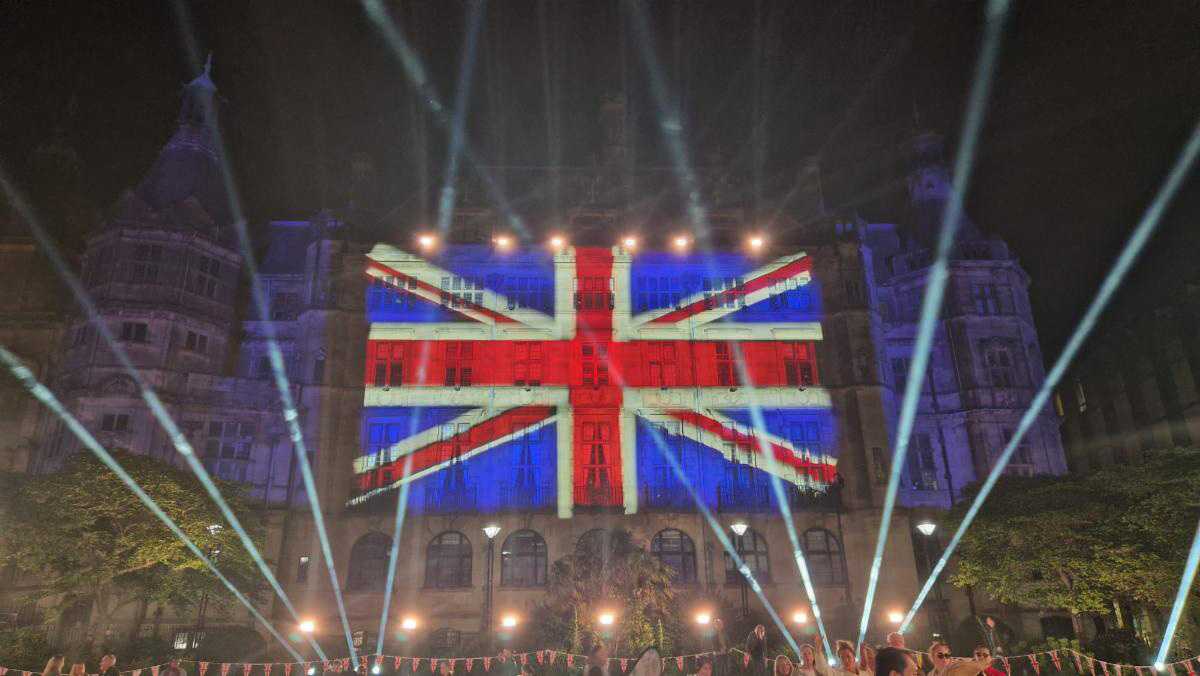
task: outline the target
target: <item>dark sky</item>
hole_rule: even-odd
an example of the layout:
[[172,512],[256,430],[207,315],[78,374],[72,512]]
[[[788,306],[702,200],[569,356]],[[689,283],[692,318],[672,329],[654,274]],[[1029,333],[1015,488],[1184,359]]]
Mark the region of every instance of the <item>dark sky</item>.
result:
[[[969,214],[986,230],[1006,238],[1032,275],[1034,304],[1047,353],[1053,356],[1200,115],[1200,6],[1193,1],[1114,2],[1054,0],[1015,3],[968,201]],[[819,153],[829,202],[883,222],[895,218],[896,162],[917,110],[921,124],[956,138],[979,44],[983,3],[952,0],[675,2],[645,4],[666,81],[683,109],[684,138],[697,159],[721,153],[735,170],[752,174],[756,165],[787,170],[799,157]],[[224,101],[222,112],[248,214],[256,220],[300,216],[343,198],[353,157],[367,157],[377,167],[387,205],[421,209],[417,185],[441,180],[443,136],[417,114],[420,104],[393,55],[354,0],[256,2],[196,2],[189,5],[199,46],[214,53],[214,77]],[[33,150],[59,135],[82,159],[85,197],[104,208],[144,173],[175,124],[180,86],[194,76],[170,1],[119,3],[7,2],[0,7],[5,42],[0,63],[0,159],[18,178],[28,173]],[[475,69],[468,126],[472,147],[491,164],[589,164],[597,146],[599,102],[605,94],[624,92],[637,125],[635,152],[648,163],[665,164],[648,83],[627,13],[618,2],[493,1],[487,5]],[[425,63],[443,100],[451,103],[465,32],[467,5],[457,0],[388,4]],[[1150,265],[1177,248],[1162,243],[1197,240],[1200,184],[1193,176],[1169,218]],[[755,132],[767,139],[765,155],[751,151]]]

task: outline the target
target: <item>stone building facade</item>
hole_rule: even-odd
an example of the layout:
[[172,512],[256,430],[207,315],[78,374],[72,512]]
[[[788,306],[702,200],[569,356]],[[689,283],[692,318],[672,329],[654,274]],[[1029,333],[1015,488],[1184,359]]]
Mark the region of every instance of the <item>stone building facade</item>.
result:
[[[259,317],[250,302],[209,114],[215,88],[206,73],[188,85],[177,129],[140,185],[121,196],[113,213],[90,235],[78,270],[99,316],[5,308],[0,340],[28,346],[21,353],[103,443],[182,466],[166,436],[142,404],[137,388],[98,336],[95,321],[103,321],[180,424],[214,476],[244,483],[269,512],[272,528],[265,553],[296,606],[332,635],[340,622],[267,358],[268,335],[280,342],[352,626],[372,645],[383,602],[392,604],[392,616],[419,615],[423,629],[451,643],[481,632],[486,579],[495,580],[493,612],[527,615],[543,593],[537,571],[601,529],[625,528],[681,570],[681,584],[735,601],[741,588],[708,524],[695,509],[677,505],[625,514],[621,509],[582,509],[566,520],[552,508],[491,512],[450,509],[410,516],[404,525],[393,598],[381,594],[393,524],[392,511],[351,509],[355,460],[363,453],[364,370],[367,358],[367,255],[378,241],[409,247],[419,218],[393,214],[372,217],[355,208],[320,213],[304,221],[272,221],[261,228],[260,279],[270,303],[270,317]],[[897,414],[938,215],[952,188],[936,136],[916,140],[910,176],[911,211],[900,224],[871,223],[825,210],[815,163],[779,181],[799,197],[769,225],[770,248],[780,253],[803,250],[812,258],[824,305],[816,364],[832,404],[839,483],[828,501],[797,512],[795,524],[817,576],[818,599],[833,636],[853,636],[879,523]],[[957,501],[963,487],[985,475],[1044,374],[1028,305],[1028,278],[1004,244],[967,223],[957,247],[901,496],[902,509],[892,524],[875,627],[887,629],[886,613],[910,604],[939,546],[913,527],[918,520]],[[573,242],[611,245],[618,232],[637,228],[648,246],[666,246],[674,230],[652,224],[681,222],[689,200],[651,207],[637,196],[672,191],[676,177],[668,168],[637,168],[620,148],[622,109],[616,100],[604,108],[604,161],[585,167],[495,169],[490,189],[475,176],[460,181],[447,240],[486,244],[501,231],[535,246],[560,228]],[[737,507],[716,513],[723,526],[745,519],[753,533],[739,540],[764,572],[764,594],[785,617],[807,604],[780,517]],[[53,471],[81,445],[6,383],[3,415],[20,419],[21,439],[6,438],[4,461],[37,472]],[[708,230],[692,234],[698,244],[731,251],[764,222],[726,171],[699,172]],[[1053,418],[1045,418],[1013,461],[1012,473],[1061,473],[1067,468]],[[951,621],[977,609],[974,601],[939,586],[921,629],[947,632]],[[548,196],[536,207],[525,201],[519,216],[489,198],[496,190]],[[489,544],[482,527],[499,525],[493,575],[484,572]],[[1036,616],[1012,612],[992,608],[1036,635]],[[157,630],[187,634],[189,617],[168,617]],[[277,599],[267,614],[284,626],[290,622]],[[27,242],[19,245],[27,261],[36,254]]]

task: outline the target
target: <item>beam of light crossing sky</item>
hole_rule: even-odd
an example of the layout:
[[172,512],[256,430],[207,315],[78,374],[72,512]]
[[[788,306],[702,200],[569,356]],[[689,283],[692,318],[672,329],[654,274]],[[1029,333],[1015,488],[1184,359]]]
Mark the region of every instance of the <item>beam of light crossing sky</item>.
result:
[[[134,381],[147,408],[166,433],[173,446],[184,460],[219,510],[276,594],[296,621],[301,621],[298,613],[251,537],[223,497],[207,470],[197,457],[191,444],[167,410],[157,394],[130,359],[124,348],[112,333],[108,324],[102,317],[76,275],[70,270],[57,246],[42,226],[36,213],[0,167],[0,187],[26,223],[41,249],[59,276],[69,288],[88,319],[127,375]],[[310,646],[324,659],[322,648],[309,636]]]
[[1161,672],[1165,666],[1165,661],[1169,654],[1172,642],[1185,607],[1200,563],[1200,525],[1198,525],[1186,562],[1182,577],[1163,636],[1157,652],[1154,667]]
[[[1095,326],[1099,318],[1161,221],[1163,215],[1192,168],[1200,151],[1200,122],[1194,129],[1159,191],[1141,218],[1118,257],[1104,279],[1091,303],[1021,419],[1015,432],[1002,451],[940,558],[937,562],[901,625],[901,632],[908,627],[967,530],[980,510],[984,501],[998,481],[1021,440],[1046,405],[1054,389]],[[1188,562],[1196,551],[1194,546]]]
[[[452,135],[453,121],[442,102],[433,83],[429,78],[419,58],[380,0],[362,0],[362,4],[368,17],[377,27],[388,46],[397,56],[410,83],[418,92],[432,114],[437,126],[444,132]],[[462,139],[461,154],[480,178],[491,199],[496,203],[509,226],[524,239],[529,239],[530,234],[522,219],[517,214],[490,171],[474,154],[464,132]]]
[[304,661],[302,657],[232,582],[219,571],[214,563],[136,482],[111,455],[62,404],[46,386],[37,380],[33,373],[20,361],[18,357],[4,346],[0,344],[0,359],[19,382],[39,401],[60,418],[71,432],[136,495],[151,513],[156,517],[208,568],[263,627],[298,661]]
[[855,652],[866,640],[899,487],[936,329],[938,325],[948,275],[949,259],[963,215],[963,204],[973,167],[977,143],[986,113],[988,100],[1010,7],[1009,0],[990,0],[986,8],[986,25],[981,49],[968,98],[961,140],[956,156],[951,193],[943,211],[936,255],[926,278],[926,288],[896,433],[895,445],[875,549],[870,569]]
[[[344,601],[310,463],[307,448],[299,422],[299,414],[293,398],[282,354],[279,347],[268,301],[255,260],[252,241],[249,235],[231,164],[228,158],[216,110],[206,110],[206,116],[210,121],[222,178],[241,252],[247,272],[253,303],[259,314],[275,385],[282,405],[282,416],[288,429],[296,462],[300,469],[316,532],[337,604],[345,640],[353,666],[357,670],[358,658],[354,645]],[[180,33],[193,66],[199,65],[199,52],[188,9],[181,0],[176,0],[173,5]]]
[[724,531],[723,527],[710,510],[689,480],[679,462],[662,438],[656,426],[648,425],[649,429],[654,442],[663,458],[667,460],[668,464],[678,480],[686,489],[698,509],[750,588],[759,599],[785,640],[796,654],[800,655],[800,648],[780,616],[764,594],[761,586]]
[[[392,539],[389,554],[389,562],[377,641],[376,654],[382,654],[392,599],[403,524],[407,515],[408,497],[412,481],[404,481],[398,491],[397,506],[394,518]],[[426,340],[422,345],[417,372],[417,382],[424,382],[429,360],[430,343]],[[409,452],[401,476],[409,478],[415,453]],[[410,418],[410,422],[408,438],[414,437],[420,417],[414,414]]]
[[458,174],[458,165],[464,141],[466,116],[469,105],[472,80],[479,31],[486,9],[486,0],[472,0],[469,5],[464,51],[458,77],[454,111],[451,126],[447,163],[438,205],[437,225],[439,236],[444,240],[449,230],[454,209]]

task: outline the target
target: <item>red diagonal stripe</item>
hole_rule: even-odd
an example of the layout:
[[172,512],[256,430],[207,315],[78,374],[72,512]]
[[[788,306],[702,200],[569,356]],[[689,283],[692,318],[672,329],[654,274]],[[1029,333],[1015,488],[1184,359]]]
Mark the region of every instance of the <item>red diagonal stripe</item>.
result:
[[761,452],[763,446],[769,447],[777,461],[809,474],[813,479],[823,479],[826,473],[836,473],[835,468],[825,463],[809,462],[795,456],[790,449],[778,444],[764,440],[756,442],[758,436],[741,434],[713,419],[693,411],[677,409],[668,411],[670,416],[704,430],[719,437],[723,440],[735,443],[739,448]]
[[[811,259],[807,256],[787,264],[774,271],[752,279],[742,285],[729,290],[713,291],[713,297],[727,297],[738,298],[758,290],[768,287],[773,280],[787,279],[811,270]],[[653,320],[648,323],[672,323],[686,319],[709,309],[706,304],[711,299],[701,299],[684,307],[666,314]]]
[[[450,461],[456,446],[464,453],[546,419],[554,414],[554,406],[522,406],[510,409],[471,427],[465,432],[420,448],[412,453],[411,475]],[[358,477],[360,489],[364,491],[393,482],[403,477],[407,455],[385,465],[360,473]]]
[[[406,285],[411,281],[415,281],[417,287],[423,290],[433,292],[437,294],[450,293],[416,278],[398,271],[371,258],[368,267],[394,276],[399,280],[403,280]],[[500,323],[517,323],[515,319],[473,303],[462,301],[466,308],[487,316]],[[443,306],[445,309],[461,313],[455,308]],[[406,286],[395,285],[402,290],[407,290]],[[474,321],[478,321],[464,314],[463,316]]]

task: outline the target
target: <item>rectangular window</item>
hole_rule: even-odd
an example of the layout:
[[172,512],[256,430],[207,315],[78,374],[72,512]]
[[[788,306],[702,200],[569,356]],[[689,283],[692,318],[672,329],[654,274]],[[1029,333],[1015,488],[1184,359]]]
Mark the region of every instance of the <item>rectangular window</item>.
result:
[[728,343],[717,343],[715,346],[717,377],[718,385],[729,387],[736,387],[739,383],[736,367],[732,357],[732,352]]
[[134,283],[152,283],[158,280],[158,264],[161,260],[162,248],[158,245],[136,245],[134,252],[134,261],[130,269],[130,281]]
[[519,386],[537,386],[541,384],[543,371],[542,356],[543,352],[541,342],[519,342],[515,344],[514,367],[514,385]]
[[[379,387],[400,386],[403,382],[404,345],[399,343],[377,343],[375,347],[374,366],[373,370],[374,376],[374,384]],[[323,369],[324,358],[320,360]]]
[[876,485],[883,485],[887,483],[888,479],[888,463],[882,447],[872,447],[872,475]]
[[808,344],[802,343],[796,343],[780,347],[783,353],[785,378],[787,386],[798,387],[806,387],[814,384],[814,372],[812,358],[812,353]]
[[101,422],[101,430],[107,432],[124,432],[129,430],[129,414],[121,414],[103,414]]
[[1014,363],[1010,350],[1006,345],[991,344],[984,347],[984,360],[989,376],[990,382],[993,387],[1005,388],[1014,387],[1016,383]]
[[300,302],[298,293],[292,292],[279,291],[272,294],[271,303],[271,319],[276,320],[287,321],[294,320],[298,317]]
[[307,555],[301,555],[298,559],[296,578],[296,583],[305,583],[307,580],[311,558]]
[[473,343],[469,341],[461,341],[459,342],[452,342],[446,345],[445,370],[445,385],[460,387],[472,385],[473,357]]
[[914,443],[908,454],[908,477],[910,487],[915,490],[933,491],[938,489],[937,472],[933,446],[929,434],[925,433],[918,433],[911,439]]
[[207,353],[207,343],[208,339],[207,335],[199,334],[188,330],[185,342],[185,349],[191,351],[203,354]]
[[148,329],[147,324],[140,322],[123,322],[121,328],[121,340],[132,342],[139,342],[143,343],[148,342]]
[[898,357],[893,357],[891,360],[893,379],[896,391],[901,391],[906,388],[911,362],[910,358]]

